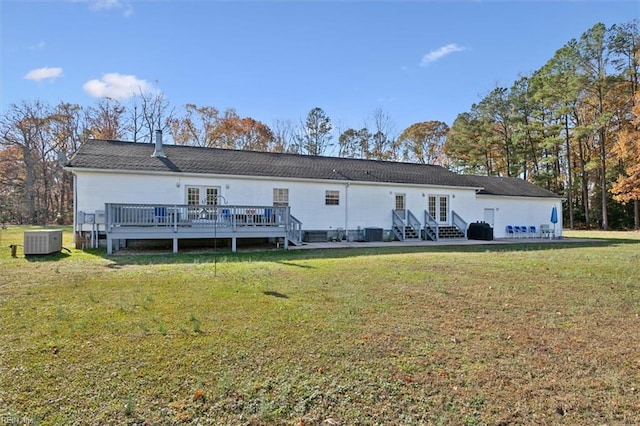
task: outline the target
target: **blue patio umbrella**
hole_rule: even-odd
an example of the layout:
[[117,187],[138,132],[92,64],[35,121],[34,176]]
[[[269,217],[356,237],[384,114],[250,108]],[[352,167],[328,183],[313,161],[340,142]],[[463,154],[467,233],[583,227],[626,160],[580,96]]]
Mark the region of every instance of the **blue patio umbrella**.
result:
[[557,207],[554,205],[552,209],[551,214],[550,220],[554,225],[554,236],[555,234],[555,228],[557,221],[558,223],[558,218]]

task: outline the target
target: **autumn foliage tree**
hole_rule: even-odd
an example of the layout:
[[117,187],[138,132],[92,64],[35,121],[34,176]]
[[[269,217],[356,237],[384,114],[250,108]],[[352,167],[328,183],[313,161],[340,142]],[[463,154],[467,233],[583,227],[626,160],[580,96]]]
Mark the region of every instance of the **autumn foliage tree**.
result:
[[614,223],[616,228],[630,226],[630,215],[619,203],[626,199],[634,203],[634,226],[638,226],[637,201],[629,198],[633,196],[634,166],[639,162],[632,143],[637,137],[633,120],[637,115],[634,98],[639,80],[638,52],[639,46],[638,20],[609,27],[597,23],[578,38],[569,41],[541,68],[529,76],[522,76],[510,87],[496,88],[471,107],[470,111],[459,114],[448,134],[444,149],[451,163],[459,171],[492,175],[517,176],[531,181],[566,197],[564,217],[569,217],[569,227],[577,225],[607,229]]
[[[10,105],[7,113],[0,117],[0,146],[2,150],[3,170],[7,172],[4,205],[12,205],[12,210],[0,212],[3,220],[7,219],[21,223],[41,224],[50,221],[55,212],[53,193],[57,161],[56,146],[52,144],[51,132],[54,110],[48,105],[39,101],[25,102]],[[13,164],[11,160],[19,160]]]
[[185,109],[185,115],[181,118],[171,119],[170,128],[173,139],[176,144],[206,147],[262,151],[270,151],[276,148],[274,134],[268,126],[250,117],[241,118],[234,109],[227,109],[222,115],[216,107],[206,106],[199,107],[193,104],[186,104]]
[[275,144],[274,140],[274,136],[270,128],[262,123],[249,117],[242,118],[232,109],[228,109],[219,123],[213,130],[212,138],[214,141],[214,146],[230,149],[248,150],[257,151],[271,151]]
[[635,229],[640,229],[640,221],[638,207],[638,203],[640,200],[640,91],[636,92],[635,103],[632,110],[633,118],[628,125],[618,135],[618,139],[613,148],[613,152],[622,165],[623,173],[619,175],[616,181],[612,186],[611,191],[615,200],[623,204],[634,203],[634,225]]
[[388,115],[379,109],[374,110],[362,127],[348,128],[338,135],[330,117],[319,107],[314,108],[297,124],[290,120],[278,120],[270,127],[255,118],[241,116],[232,107],[223,111],[211,106],[186,105],[180,111],[174,108],[162,92],[140,93],[124,102],[104,98],[89,107],[61,102],[53,106],[37,100],[26,100],[9,106],[0,118],[0,220],[21,223],[69,222],[72,216],[72,176],[63,170],[60,161],[70,157],[90,138],[119,139],[150,143],[155,129],[169,130],[166,142],[185,145],[318,155],[337,155],[351,158],[441,164],[458,172],[499,176],[514,176],[529,180],[565,197],[563,207],[570,226],[610,228],[640,227],[640,162],[639,131],[640,37],[637,20],[608,27],[597,23],[580,37],[568,41],[539,69],[528,75],[520,75],[512,85],[496,87],[456,117],[450,128],[444,122],[423,120],[411,125],[398,135]]
[[398,143],[402,147],[403,155],[403,159],[406,161],[428,164],[444,165],[446,162],[444,151],[444,146],[449,129],[446,123],[439,121],[426,121],[413,124],[403,131],[398,138]]

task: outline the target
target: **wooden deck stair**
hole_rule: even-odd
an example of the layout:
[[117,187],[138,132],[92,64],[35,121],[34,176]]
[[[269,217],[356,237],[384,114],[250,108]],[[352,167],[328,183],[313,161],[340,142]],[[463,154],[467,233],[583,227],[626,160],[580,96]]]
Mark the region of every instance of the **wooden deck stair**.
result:
[[413,227],[409,226],[405,226],[403,232],[404,240],[420,240],[419,229],[417,232]]
[[393,229],[397,239],[400,234],[402,237],[402,241],[413,240],[420,240],[421,238],[419,232],[421,232],[408,225],[401,227],[393,225]]
[[458,239],[467,237],[464,233],[454,226],[439,226],[438,229],[438,239]]

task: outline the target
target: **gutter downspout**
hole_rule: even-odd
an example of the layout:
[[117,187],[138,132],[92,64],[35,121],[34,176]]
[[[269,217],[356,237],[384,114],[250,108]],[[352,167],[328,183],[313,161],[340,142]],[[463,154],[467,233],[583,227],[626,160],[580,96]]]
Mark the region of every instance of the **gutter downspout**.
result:
[[73,207],[74,205],[73,212],[73,240],[74,246],[76,248],[78,235],[77,234],[77,175],[74,173],[72,173],[73,179]]
[[349,241],[349,237],[348,218],[348,191],[350,184],[348,181],[345,185],[345,235],[347,239],[347,241]]

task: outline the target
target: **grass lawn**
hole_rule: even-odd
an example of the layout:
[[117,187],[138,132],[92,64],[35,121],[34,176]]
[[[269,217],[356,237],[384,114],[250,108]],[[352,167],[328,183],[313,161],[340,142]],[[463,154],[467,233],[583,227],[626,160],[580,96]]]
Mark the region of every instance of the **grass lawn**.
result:
[[[250,253],[106,255],[104,250],[79,251],[35,259],[11,258],[8,244],[21,244],[23,227],[0,231],[0,424],[87,424],[379,425],[420,424],[640,424],[640,233],[565,232],[565,236],[592,238],[586,242],[449,247],[355,249]],[[72,247],[70,230],[65,229],[66,247]]]

